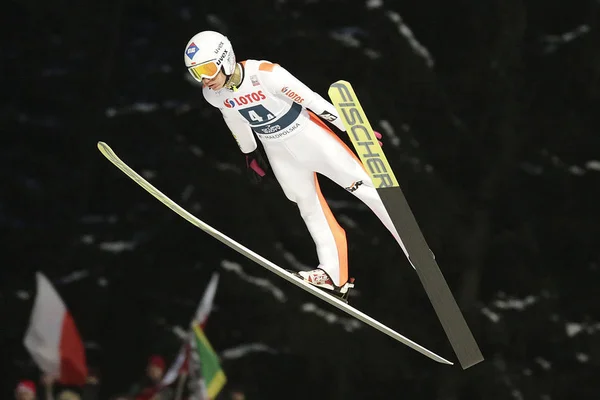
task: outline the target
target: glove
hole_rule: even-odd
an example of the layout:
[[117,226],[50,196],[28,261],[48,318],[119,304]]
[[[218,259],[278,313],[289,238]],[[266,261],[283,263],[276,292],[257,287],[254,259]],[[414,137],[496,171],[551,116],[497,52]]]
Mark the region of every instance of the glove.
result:
[[246,154],[246,160],[247,172],[248,176],[252,183],[256,184],[261,182],[263,177],[266,175],[267,165],[262,155],[258,149],[253,151],[253,152]]
[[383,146],[383,142],[381,141],[382,137],[382,134],[377,131],[373,130],[375,131],[373,131],[375,135],[378,140],[378,142],[381,147]]

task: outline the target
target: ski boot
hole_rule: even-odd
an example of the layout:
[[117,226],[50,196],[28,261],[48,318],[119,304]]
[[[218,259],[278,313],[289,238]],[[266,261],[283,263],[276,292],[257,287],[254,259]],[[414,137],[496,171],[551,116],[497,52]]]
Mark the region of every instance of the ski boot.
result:
[[354,288],[354,278],[350,278],[343,286],[336,286],[330,276],[322,269],[318,268],[317,269],[308,271],[288,271],[300,278],[316,287],[337,298],[338,298],[348,304],[348,297],[349,289]]

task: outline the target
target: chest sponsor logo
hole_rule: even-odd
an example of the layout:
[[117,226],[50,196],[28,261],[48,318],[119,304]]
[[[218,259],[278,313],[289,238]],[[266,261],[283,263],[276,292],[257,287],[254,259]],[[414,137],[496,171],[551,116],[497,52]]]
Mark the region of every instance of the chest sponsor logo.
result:
[[266,95],[260,89],[259,91],[250,93],[245,95],[225,99],[224,103],[225,107],[229,108],[233,108],[237,106],[241,106],[254,103],[266,99]]
[[300,123],[296,122],[286,128],[282,129],[280,125],[270,125],[264,128],[261,128],[262,134],[259,134],[259,137],[264,140],[269,140],[278,139],[291,133],[300,127]]

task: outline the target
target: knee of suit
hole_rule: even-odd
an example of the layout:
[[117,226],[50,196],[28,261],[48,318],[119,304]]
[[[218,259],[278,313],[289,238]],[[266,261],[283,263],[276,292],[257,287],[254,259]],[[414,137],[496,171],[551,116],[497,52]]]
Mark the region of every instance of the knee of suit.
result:
[[297,197],[295,201],[297,204],[300,211],[302,217],[307,216],[315,212],[315,210],[319,209],[319,201],[313,196],[304,196],[300,197]]
[[297,197],[295,192],[286,187],[280,183],[280,185],[287,199],[292,202],[297,203]]

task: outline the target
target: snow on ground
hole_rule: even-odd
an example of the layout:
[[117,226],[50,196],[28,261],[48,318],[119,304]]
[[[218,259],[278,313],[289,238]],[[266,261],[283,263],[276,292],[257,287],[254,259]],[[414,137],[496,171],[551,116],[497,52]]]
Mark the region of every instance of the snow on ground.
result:
[[353,318],[340,317],[333,313],[323,310],[313,303],[305,303],[301,306],[301,310],[306,313],[311,313],[323,319],[327,322],[331,324],[338,324],[342,326],[347,332],[351,332],[357,329],[361,328],[362,324],[361,322]]
[[231,360],[241,358],[251,353],[262,352],[273,354],[278,354],[278,351],[262,343],[246,343],[248,344],[243,344],[224,350],[220,353],[220,357],[225,360]]
[[224,259],[221,263],[221,267],[227,271],[235,273],[239,277],[243,280],[251,284],[260,288],[261,290],[269,292],[280,302],[286,302],[287,298],[283,291],[269,280],[265,278],[259,278],[249,275],[244,271],[242,266],[238,263],[232,262]]

